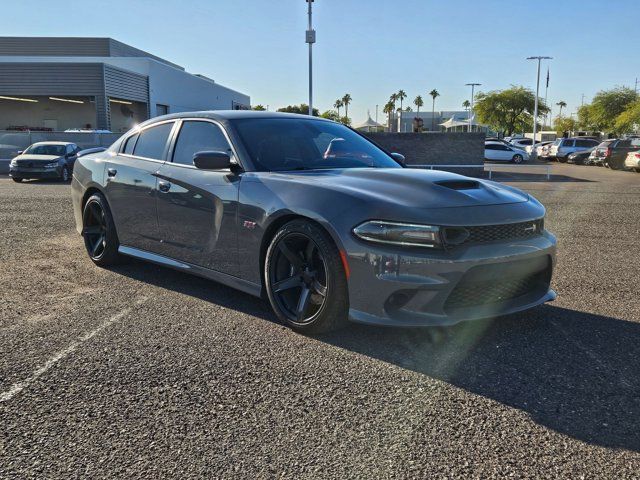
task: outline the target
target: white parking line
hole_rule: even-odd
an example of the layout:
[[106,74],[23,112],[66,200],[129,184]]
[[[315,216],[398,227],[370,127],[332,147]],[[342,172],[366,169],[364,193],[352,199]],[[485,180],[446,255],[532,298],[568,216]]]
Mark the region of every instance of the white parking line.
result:
[[[29,377],[22,381],[14,384],[5,392],[0,393],[0,402],[5,402],[9,400],[29,386],[58,362],[71,354],[81,345],[99,333],[103,330],[124,317],[131,312],[132,307],[128,307],[110,317],[93,330],[83,335],[73,342],[66,348],[58,352],[32,373]],[[145,297],[136,300],[135,304],[139,305],[146,301]]]

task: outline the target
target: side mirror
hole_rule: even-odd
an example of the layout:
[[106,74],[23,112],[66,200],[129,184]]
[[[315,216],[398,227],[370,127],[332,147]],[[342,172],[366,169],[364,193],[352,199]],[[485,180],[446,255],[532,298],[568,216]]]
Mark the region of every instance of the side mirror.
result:
[[391,153],[390,156],[397,162],[404,167],[406,166],[405,156],[399,153]]
[[216,170],[227,169],[231,167],[231,158],[228,153],[220,151],[201,151],[196,153],[193,158],[193,162],[196,168],[206,170]]
[[17,150],[17,155],[19,155],[23,154],[24,151],[23,150],[19,150],[18,152]]

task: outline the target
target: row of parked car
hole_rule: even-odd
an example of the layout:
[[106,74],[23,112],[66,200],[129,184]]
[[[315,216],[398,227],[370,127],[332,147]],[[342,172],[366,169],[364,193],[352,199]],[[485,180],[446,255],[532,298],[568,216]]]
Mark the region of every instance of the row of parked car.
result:
[[553,141],[539,142],[534,144],[531,138],[509,138],[501,139],[493,137],[487,138],[485,142],[485,159],[491,161],[504,161],[518,163],[529,160],[534,147],[535,148],[538,159],[579,164],[604,166],[617,170],[629,169],[640,173],[640,136],[629,136],[622,138],[601,141],[593,137],[583,137],[559,138]]

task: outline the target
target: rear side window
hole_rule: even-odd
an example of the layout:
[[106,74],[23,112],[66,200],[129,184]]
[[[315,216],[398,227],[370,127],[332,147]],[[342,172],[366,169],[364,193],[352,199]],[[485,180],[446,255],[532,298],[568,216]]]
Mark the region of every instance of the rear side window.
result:
[[562,142],[562,146],[565,147],[570,147],[574,146],[574,140],[565,140]]
[[168,138],[174,123],[170,122],[148,128],[139,133],[139,137],[134,149],[134,155],[150,159],[163,160]]
[[139,134],[135,134],[126,139],[123,151],[121,151],[125,154],[132,155],[135,144],[139,136]]
[[590,147],[594,146],[594,142],[590,140],[576,140],[575,142],[575,146],[578,147],[590,148]]
[[193,165],[193,158],[196,153],[202,151],[215,151],[230,152],[230,146],[220,127],[210,122],[200,121],[185,121],[182,125],[176,143],[173,156],[173,162],[178,164],[189,165]]

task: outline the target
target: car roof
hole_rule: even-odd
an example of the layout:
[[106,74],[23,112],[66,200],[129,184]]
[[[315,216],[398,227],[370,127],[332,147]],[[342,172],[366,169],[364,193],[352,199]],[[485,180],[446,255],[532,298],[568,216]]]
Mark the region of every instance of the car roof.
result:
[[253,118],[271,118],[312,119],[320,121],[332,122],[333,121],[319,117],[310,117],[304,114],[300,114],[279,112],[262,111],[246,110],[211,110],[207,111],[203,111],[181,112],[155,117],[140,124],[141,127],[161,121],[184,118],[207,118],[224,121],[229,120]]

